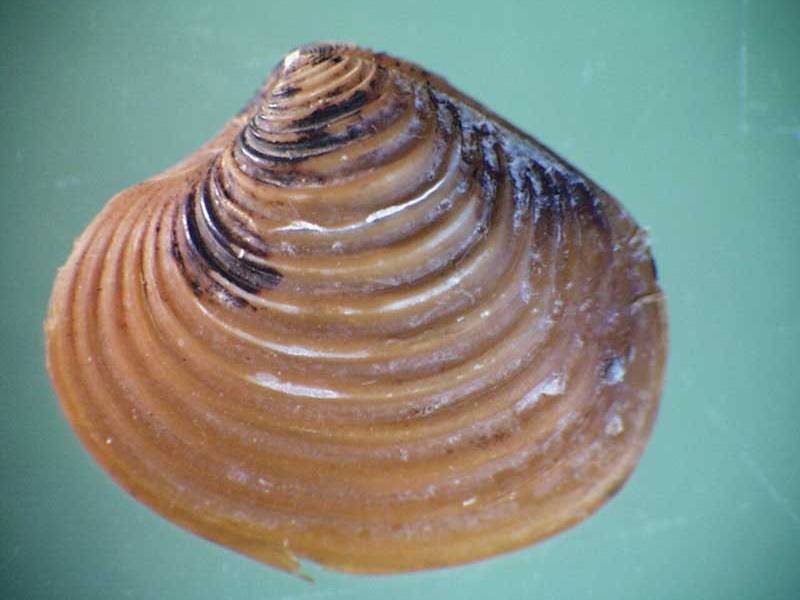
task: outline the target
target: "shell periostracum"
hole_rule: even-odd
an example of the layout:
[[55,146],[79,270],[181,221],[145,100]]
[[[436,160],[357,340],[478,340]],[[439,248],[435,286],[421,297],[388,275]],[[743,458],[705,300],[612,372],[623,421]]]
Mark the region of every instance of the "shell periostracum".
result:
[[77,241],[68,262],[58,273],[45,326],[48,368],[68,419],[95,459],[133,496],[185,528],[277,567],[297,571],[299,556],[334,568],[358,572],[393,572],[457,564],[521,547],[582,520],[621,487],[641,454],[656,415],[666,351],[665,308],[646,237],[616,200],[548,149],[437,77],[407,62],[347,45],[319,44],[296,49],[279,64],[251,102],[213,139],[176,166],[115,196]]

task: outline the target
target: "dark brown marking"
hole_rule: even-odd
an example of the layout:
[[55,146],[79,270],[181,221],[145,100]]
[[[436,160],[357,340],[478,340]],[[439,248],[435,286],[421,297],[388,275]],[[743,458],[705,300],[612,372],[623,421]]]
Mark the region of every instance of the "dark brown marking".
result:
[[[269,289],[278,285],[282,276],[278,271],[272,268],[253,264],[238,258],[219,244],[215,247],[210,244],[211,240],[202,236],[196,220],[194,206],[197,195],[193,192],[185,197],[183,208],[183,222],[186,239],[190,247],[205,265],[241,289],[248,292],[255,294],[265,288]],[[201,185],[200,190],[204,189],[205,185]]]
[[272,97],[281,98],[285,98],[290,97],[301,91],[302,87],[297,86],[288,85],[283,87],[273,90],[271,94]]
[[294,121],[294,125],[299,128],[307,127],[317,125],[331,121],[341,116],[355,111],[361,108],[365,103],[367,99],[367,93],[363,90],[356,90],[350,97],[339,103],[326,105],[315,110],[309,115]]

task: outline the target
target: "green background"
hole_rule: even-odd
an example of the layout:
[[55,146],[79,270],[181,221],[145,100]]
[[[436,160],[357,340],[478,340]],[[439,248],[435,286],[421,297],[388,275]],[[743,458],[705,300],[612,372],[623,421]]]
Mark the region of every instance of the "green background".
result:
[[[0,359],[0,598],[306,599],[391,598],[798,598],[800,580],[800,320],[797,316],[800,272],[800,2],[465,2],[260,2],[201,4],[193,2],[3,3],[0,12],[0,169],[2,173]],[[315,585],[278,572],[180,530],[126,496],[89,458],[63,420],[43,367],[42,323],[55,269],[65,261],[73,240],[112,194],[166,168],[206,140],[243,104],[282,55],[298,44],[321,39],[353,41],[420,62],[562,153],[618,197],[649,230],[669,308],[671,347],[661,411],[652,439],[635,474],[619,495],[586,522],[537,546],[473,565],[393,577],[355,577],[308,566]]]

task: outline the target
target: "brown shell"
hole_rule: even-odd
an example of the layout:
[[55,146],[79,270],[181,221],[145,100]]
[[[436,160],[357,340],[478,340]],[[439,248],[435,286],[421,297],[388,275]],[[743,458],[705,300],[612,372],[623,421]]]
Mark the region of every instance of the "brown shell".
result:
[[614,198],[541,144],[416,65],[351,46],[320,43],[293,51],[279,64],[253,100],[216,137],[176,166],[113,197],[82,235],[56,280],[45,328],[49,370],[68,419],[95,459],[132,495],[182,527],[282,569],[296,570],[298,555],[347,572],[395,572],[463,563],[524,546],[582,520],[621,487],[643,450],[656,414],[666,352],[665,310],[646,236]]

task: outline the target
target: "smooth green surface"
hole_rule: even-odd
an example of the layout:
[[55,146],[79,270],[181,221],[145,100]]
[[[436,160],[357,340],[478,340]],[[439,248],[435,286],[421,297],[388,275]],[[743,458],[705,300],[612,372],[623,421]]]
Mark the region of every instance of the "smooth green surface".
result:
[[[261,2],[199,4],[192,2],[2,3],[0,10],[0,169],[2,173],[0,357],[0,598],[310,599],[797,598],[800,585],[800,151],[800,3],[796,2],[562,2]],[[669,307],[671,348],[661,412],[650,444],[633,478],[617,497],[586,522],[544,543],[506,556],[458,568],[393,577],[354,577],[309,566],[315,585],[260,565],[178,529],[129,498],[92,462],[62,418],[44,369],[41,326],[55,269],[64,262],[74,239],[112,194],[166,168],[208,138],[246,101],[281,55],[298,44],[319,39],[339,39],[379,48],[424,64],[556,149],[618,196],[650,233]]]

